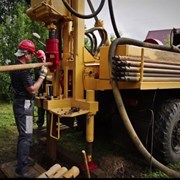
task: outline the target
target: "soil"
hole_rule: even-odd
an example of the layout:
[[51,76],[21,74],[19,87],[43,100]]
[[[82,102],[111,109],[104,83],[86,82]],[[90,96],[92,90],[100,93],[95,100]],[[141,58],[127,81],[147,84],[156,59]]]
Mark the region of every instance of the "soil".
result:
[[[100,178],[141,178],[145,177],[145,170],[143,166],[141,166],[137,163],[131,161],[123,157],[110,154],[109,155],[105,155],[99,158],[97,165],[98,169],[90,171],[91,175],[91,177]],[[46,170],[48,170],[52,165],[48,159],[47,156],[46,142],[46,138],[42,132],[40,134],[35,131],[34,134],[33,144],[30,153],[30,157],[33,159]],[[0,158],[1,156],[0,162],[1,164],[13,161],[16,159],[14,150],[10,148],[10,149],[7,147],[0,151]],[[65,162],[58,160],[57,160],[61,166],[64,166],[68,168],[71,167],[72,162],[71,164],[70,162],[70,166],[67,161]],[[82,171],[82,167],[81,169],[79,177],[80,178],[88,177],[87,176],[86,170]],[[4,174],[0,171],[0,178],[5,178]],[[16,140],[12,144],[15,148],[16,144]]]
[[[131,161],[125,158],[126,157],[116,156],[111,154],[102,157],[96,162],[97,170],[90,170],[91,177],[96,178],[144,178],[145,176],[145,168],[137,163]],[[46,140],[42,138],[41,139],[41,140],[35,144],[34,144],[30,154],[30,158],[31,157],[36,160],[37,163],[41,165],[44,169],[48,170],[51,166],[52,165],[47,157],[46,150]],[[75,157],[74,153],[62,148],[59,149],[61,149],[58,157],[67,156],[61,159],[57,159],[57,161],[61,166],[65,166],[69,169],[74,165],[80,168],[81,173],[78,178],[86,178],[87,176],[86,170],[82,167],[82,162],[76,157]]]
[[100,166],[105,173],[105,176],[108,178],[143,178],[144,176],[144,169],[140,166],[136,164],[131,161],[126,159],[123,157],[117,157],[112,155],[108,155],[110,156],[102,157],[100,164]]

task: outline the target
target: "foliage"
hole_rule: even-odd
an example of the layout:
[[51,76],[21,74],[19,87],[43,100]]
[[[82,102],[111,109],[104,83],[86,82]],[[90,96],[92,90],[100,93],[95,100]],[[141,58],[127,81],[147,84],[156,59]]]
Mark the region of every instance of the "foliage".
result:
[[[26,4],[22,2],[17,2],[15,5],[15,10],[8,14],[1,14],[1,16],[5,17],[3,24],[0,24],[0,65],[6,65],[10,63],[14,63],[15,59],[14,53],[17,49],[17,45],[21,40],[25,39],[29,39],[34,41],[32,36],[32,32],[36,32],[41,34],[41,38],[42,36],[44,40],[45,39],[47,38],[47,31],[45,27],[43,25],[33,21],[27,16],[26,12],[27,8],[27,4]],[[10,78],[8,73],[0,73],[0,80],[1,84],[0,91],[0,97],[6,100],[11,100],[12,98],[12,93],[10,90]],[[37,49],[43,49],[42,45],[39,42],[36,46]]]
[[91,49],[91,43],[89,38],[87,37],[85,37],[84,41],[85,47],[89,52]]
[[[110,34],[110,42],[113,42],[117,37],[116,38],[115,34]],[[120,37],[124,34],[119,30],[118,32],[119,32]]]
[[0,24],[5,24],[6,20],[6,16],[10,16],[12,19],[12,21],[15,13],[16,15],[16,5],[18,2],[18,0],[1,0],[0,3]]
[[110,37],[110,41],[113,42],[116,38],[117,37],[113,34],[111,34]]

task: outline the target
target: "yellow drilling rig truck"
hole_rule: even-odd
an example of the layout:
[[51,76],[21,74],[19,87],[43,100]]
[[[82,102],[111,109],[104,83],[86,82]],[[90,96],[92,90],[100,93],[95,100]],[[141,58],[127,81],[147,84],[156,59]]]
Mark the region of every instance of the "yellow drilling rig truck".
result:
[[[115,137],[120,141],[126,138],[123,132],[125,128],[131,140],[149,163],[150,161],[154,166],[172,177],[180,177],[180,173],[168,168],[166,164],[180,162],[180,51],[179,46],[180,42],[179,33],[174,29],[172,30],[170,46],[161,45],[155,40],[140,41],[133,39],[120,37],[117,29],[113,12],[112,0],[100,0],[95,3],[99,5],[95,9],[91,0],[86,0],[92,13],[87,15],[84,11],[85,4],[84,0],[30,0],[27,15],[33,20],[39,22],[48,29],[49,36],[45,44],[46,50],[47,64],[49,68],[49,72],[46,82],[46,91],[34,100],[37,107],[43,106],[47,113],[47,131],[48,135],[47,146],[48,156],[55,161],[56,155],[57,142],[60,138],[61,122],[66,123],[73,119],[77,121],[77,125],[80,129],[85,130],[87,145],[87,158],[89,165],[93,160],[93,152],[94,132],[105,133],[111,130]],[[116,37],[115,41],[109,42],[108,33],[103,26],[103,22],[97,18],[107,1],[109,7],[109,11]],[[95,18],[95,26],[90,29],[85,29],[85,19]],[[84,45],[85,39],[90,42],[88,48]],[[105,131],[100,130],[105,127]]]

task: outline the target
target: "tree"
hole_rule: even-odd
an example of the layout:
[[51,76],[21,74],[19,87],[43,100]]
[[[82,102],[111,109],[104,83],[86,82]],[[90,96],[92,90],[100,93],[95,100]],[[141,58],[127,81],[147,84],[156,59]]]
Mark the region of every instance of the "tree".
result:
[[[110,34],[110,41],[113,42],[117,37],[116,38],[115,34]],[[119,32],[120,37],[124,34],[119,30],[118,32]]]
[[116,38],[117,37],[113,34],[110,34],[110,42],[113,42]]
[[16,14],[16,5],[18,2],[18,0],[1,0],[0,3],[0,24],[4,24],[6,20],[6,16],[11,16],[12,20],[13,19],[13,15]]
[[[15,7],[14,14],[12,12],[8,14],[5,15],[5,19],[3,23],[0,23],[0,65],[6,65],[10,63],[14,63],[14,62],[16,58],[14,54],[17,48],[18,43],[22,40],[24,39],[28,39],[33,40],[36,45],[37,50],[38,49],[43,49],[42,45],[38,43],[35,42],[32,36],[32,32],[36,32],[40,33],[42,38],[45,39],[47,38],[48,32],[47,34],[47,29],[42,25],[38,23],[33,21],[27,16],[26,12],[27,8],[27,4],[23,2],[18,2]],[[0,94],[1,98],[8,100],[11,100],[12,94],[9,87],[10,87],[10,78],[8,73],[0,73],[0,80],[1,84],[0,89]]]

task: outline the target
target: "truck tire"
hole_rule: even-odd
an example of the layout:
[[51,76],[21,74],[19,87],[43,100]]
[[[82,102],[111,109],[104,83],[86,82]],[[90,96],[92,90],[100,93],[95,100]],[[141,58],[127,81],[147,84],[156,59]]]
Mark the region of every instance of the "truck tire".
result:
[[180,162],[180,100],[178,99],[174,99],[172,100],[166,100],[160,107],[156,109],[155,113],[154,130],[154,149],[154,157],[155,157],[160,161],[165,164],[174,163]]

